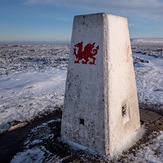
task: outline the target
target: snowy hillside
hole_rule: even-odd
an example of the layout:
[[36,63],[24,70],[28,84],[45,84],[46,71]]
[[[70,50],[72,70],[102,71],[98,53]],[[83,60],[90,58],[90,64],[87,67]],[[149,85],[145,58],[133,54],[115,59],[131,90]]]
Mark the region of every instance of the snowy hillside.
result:
[[[1,99],[0,108],[0,133],[10,129],[14,124],[23,124],[35,118],[48,112],[50,113],[54,110],[55,106],[59,106],[63,105],[64,93],[69,51],[69,46],[65,45],[14,45],[4,46],[0,45],[0,101]],[[145,46],[143,47],[143,52],[145,48],[146,53],[141,54],[138,50],[141,52],[142,49],[138,49],[137,47],[133,47],[133,53],[137,86],[139,103],[142,104],[154,105],[158,107],[152,108],[159,112],[163,114],[163,56],[158,57],[158,55],[162,49],[159,46],[160,51],[155,51],[156,47],[152,50]]]
[[136,43],[136,45],[143,44],[149,45],[150,43],[150,45],[153,44],[153,45],[156,44],[163,44],[163,38],[134,38],[132,39],[131,40],[131,44],[135,45]]
[[68,57],[69,47],[66,45],[54,45],[56,46],[48,45],[33,45],[28,45],[14,46],[10,45],[8,46],[0,46],[0,102],[0,133],[5,131],[11,129],[13,125],[17,124],[22,126],[36,117],[52,112],[56,106],[60,106],[63,105],[64,91],[66,76],[66,68],[68,61]]
[[[0,134],[25,125],[38,117],[48,115],[54,112],[58,108],[62,108],[64,96],[68,59],[69,49],[69,45],[0,45]],[[60,162],[65,162],[73,158],[70,156],[75,154],[79,155],[73,159],[75,163],[79,160],[87,162],[91,160],[93,162],[106,162],[110,161],[110,158],[106,158],[94,156],[89,149],[84,147],[78,149],[79,146],[69,145],[71,146],[66,145],[56,137],[60,134],[60,125],[61,121],[60,117],[55,117],[58,119],[54,119],[35,127],[29,132],[27,137],[23,142],[21,150],[13,157],[12,162]],[[163,114],[163,44],[155,45],[150,45],[140,44],[138,45],[132,45],[134,64],[137,86],[139,105],[143,108],[153,110]],[[133,162],[155,162],[162,163],[163,145],[163,132],[157,129],[158,132],[153,132],[146,141],[144,145],[140,139],[140,144],[136,151],[135,149],[130,153],[124,153],[121,158],[121,161],[117,158],[111,161],[116,162],[126,162],[129,160],[133,160]],[[1,152],[10,150],[5,148],[5,144],[1,143],[0,143],[2,147]],[[161,119],[160,121],[156,121],[156,123],[161,124]],[[9,147],[11,149],[10,144]]]

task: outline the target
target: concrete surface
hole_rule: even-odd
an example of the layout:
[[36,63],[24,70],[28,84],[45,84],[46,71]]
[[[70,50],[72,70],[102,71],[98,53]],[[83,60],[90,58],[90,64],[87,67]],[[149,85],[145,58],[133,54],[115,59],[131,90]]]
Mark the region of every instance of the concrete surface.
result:
[[110,154],[116,151],[118,146],[123,142],[127,143],[130,135],[136,134],[136,130],[140,128],[140,122],[136,86],[131,49],[128,27],[127,18],[104,13],[96,14],[77,16],[74,19],[69,60],[64,106],[61,127],[61,134],[63,138],[70,140],[91,148],[103,154]]

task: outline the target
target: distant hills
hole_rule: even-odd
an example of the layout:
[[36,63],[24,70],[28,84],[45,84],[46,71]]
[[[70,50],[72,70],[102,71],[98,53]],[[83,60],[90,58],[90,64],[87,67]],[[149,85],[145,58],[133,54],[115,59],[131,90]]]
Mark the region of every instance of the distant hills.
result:
[[[70,45],[70,41],[21,41],[5,42],[1,42],[0,40],[0,45],[62,45],[67,44],[65,45]],[[163,38],[132,38],[131,40],[131,44],[134,45],[153,45],[162,44],[163,46]]]
[[131,40],[131,44],[163,44],[163,38],[134,38],[132,39]]

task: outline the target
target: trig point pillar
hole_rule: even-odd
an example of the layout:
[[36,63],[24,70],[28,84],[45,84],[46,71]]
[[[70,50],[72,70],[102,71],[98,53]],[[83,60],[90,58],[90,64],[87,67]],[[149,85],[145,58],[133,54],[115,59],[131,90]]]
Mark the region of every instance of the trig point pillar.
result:
[[91,148],[103,154],[110,154],[116,151],[122,145],[129,140],[140,126],[139,112],[138,105],[136,85],[134,72],[132,55],[129,35],[127,18],[104,13],[97,14],[77,16],[74,18],[70,52],[68,69],[67,78],[63,111],[61,129],[61,136],[64,138]]

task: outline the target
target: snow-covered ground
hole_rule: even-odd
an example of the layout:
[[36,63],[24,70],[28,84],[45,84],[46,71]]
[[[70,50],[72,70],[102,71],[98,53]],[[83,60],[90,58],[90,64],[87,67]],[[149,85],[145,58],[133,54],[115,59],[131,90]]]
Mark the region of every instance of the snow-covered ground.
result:
[[[162,163],[163,161],[163,131],[161,131],[157,133],[154,134],[156,134],[155,138],[152,138],[152,134],[149,139],[145,144],[141,144],[137,149],[133,149],[133,152],[129,152],[129,151],[124,153],[120,156],[115,157],[105,156],[104,157],[100,155],[95,151],[94,151],[89,148],[80,145],[75,143],[65,141],[60,139],[61,138],[56,139],[55,136],[55,132],[52,132],[56,129],[53,127],[54,128],[50,127],[56,125],[49,125],[53,123],[58,123],[62,120],[60,119],[56,119],[58,120],[52,120],[46,123],[44,123],[36,127],[30,131],[27,138],[24,142],[23,146],[22,151],[16,154],[13,158],[11,162],[11,163],[24,162],[22,163],[37,162],[54,162],[58,163],[71,162],[75,163],[78,162],[94,162],[105,163],[112,162],[117,163],[121,162],[122,163],[126,162],[141,163]],[[52,146],[53,148],[49,148],[47,147]],[[60,153],[57,152],[58,149]]]
[[[0,46],[0,114],[0,133],[10,128],[12,124],[24,122],[29,121],[35,117],[46,112],[50,112],[54,110],[55,106],[64,104],[63,103],[66,75],[68,61],[69,45],[12,45],[4,46]],[[144,54],[133,52],[138,93],[139,103],[152,104],[156,104],[162,106],[156,109],[162,112],[163,98],[163,57],[158,57],[157,55],[161,50],[153,56],[147,54],[151,54],[152,46],[149,50],[148,45],[146,49],[146,54]],[[157,47],[154,46],[154,52]],[[145,44],[143,47],[145,48]]]
[[0,81],[0,101],[1,99],[0,108],[0,132],[2,132],[9,129],[13,123],[21,123],[32,120],[34,118],[47,112],[52,112],[56,106],[60,106],[63,104],[64,92],[64,88],[66,77],[66,71],[67,70],[63,69],[52,68],[52,69],[41,72],[36,71],[32,72],[22,73],[13,74],[8,77],[4,77]]
[[[137,84],[137,89],[138,93],[139,103],[162,104],[161,105],[163,104],[163,57],[161,57],[157,58],[152,56],[144,55],[140,53],[133,53],[134,59],[135,57],[135,62],[136,62],[134,67],[135,69],[135,73]],[[137,63],[136,60],[139,60]]]
[[56,106],[64,104],[63,103],[66,75],[66,70],[68,59],[69,46],[65,45],[24,45],[16,46],[10,45],[8,46],[0,46],[0,133],[1,133],[9,129],[13,124],[18,123],[23,123],[31,120],[43,114],[52,112]]
[[[14,124],[25,123],[30,121],[36,117],[54,111],[56,106],[60,106],[63,105],[64,93],[67,69],[69,49],[69,45],[5,45],[1,45],[0,48],[0,133],[9,130]],[[160,106],[159,108],[153,108],[163,113],[163,54],[162,56],[163,46],[159,44],[158,46],[146,45],[141,46],[133,45],[133,51],[134,65],[136,77],[138,94],[139,103],[148,104],[156,104]],[[153,156],[153,151],[151,143],[155,143],[155,148],[159,148],[163,155],[162,143],[161,148],[157,142],[161,143],[163,135],[161,131],[158,136],[145,148],[142,146],[135,156],[131,156],[134,161],[138,163],[137,159],[148,160],[155,162],[162,162],[161,157],[157,158]],[[32,149],[28,149],[22,153],[18,153],[13,160],[13,162],[17,162],[19,158],[23,158],[28,156],[35,157],[38,162],[44,158],[44,152],[48,153],[43,146]],[[38,139],[31,143],[37,144],[41,139]]]

